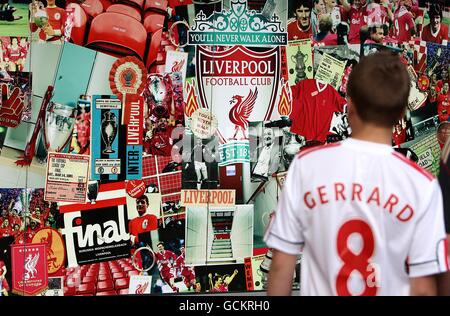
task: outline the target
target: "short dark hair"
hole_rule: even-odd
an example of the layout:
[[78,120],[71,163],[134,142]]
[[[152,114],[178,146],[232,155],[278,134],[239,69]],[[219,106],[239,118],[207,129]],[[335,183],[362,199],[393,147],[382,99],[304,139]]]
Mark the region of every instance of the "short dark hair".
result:
[[163,242],[159,242],[158,244],[157,242],[157,248],[160,244],[161,245],[164,247],[164,243]]
[[353,69],[349,77],[347,92],[360,118],[364,121],[387,127],[392,127],[401,117],[407,107],[410,88],[410,81],[408,73],[405,66],[401,62],[399,56],[394,52],[386,50],[378,52],[362,58],[358,64]]
[[293,9],[294,12],[299,8],[302,6],[303,6],[310,9],[308,10],[312,10],[313,7],[312,0],[296,0],[294,4]]
[[136,197],[136,200],[140,200],[144,199],[145,200],[147,205],[149,205],[149,201],[147,196],[144,194],[143,195],[138,197],[137,199]]
[[436,16],[440,16],[441,20],[442,19],[443,13],[442,14],[442,9],[441,5],[437,3],[433,3],[432,5],[431,3],[428,13],[430,19]]

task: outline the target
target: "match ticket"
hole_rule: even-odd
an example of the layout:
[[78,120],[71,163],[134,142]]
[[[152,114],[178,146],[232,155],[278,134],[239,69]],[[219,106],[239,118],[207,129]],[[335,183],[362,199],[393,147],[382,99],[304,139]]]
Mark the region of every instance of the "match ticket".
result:
[[79,155],[59,153],[49,153],[47,165],[46,187],[44,199],[47,201],[66,202],[76,202],[85,203],[85,199],[87,191],[87,187],[89,167],[89,155]]

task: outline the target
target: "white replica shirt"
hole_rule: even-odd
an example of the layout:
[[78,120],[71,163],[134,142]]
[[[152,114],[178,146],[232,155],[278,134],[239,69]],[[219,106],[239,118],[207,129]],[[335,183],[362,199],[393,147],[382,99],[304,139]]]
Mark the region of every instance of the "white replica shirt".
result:
[[303,252],[301,275],[301,295],[410,295],[409,278],[435,274],[447,271],[449,267],[443,218],[442,194],[436,179],[430,174],[394,151],[390,146],[350,138],[342,142],[309,149],[302,152],[292,162],[275,215],[266,232],[264,239],[268,246],[288,254],[297,255]]

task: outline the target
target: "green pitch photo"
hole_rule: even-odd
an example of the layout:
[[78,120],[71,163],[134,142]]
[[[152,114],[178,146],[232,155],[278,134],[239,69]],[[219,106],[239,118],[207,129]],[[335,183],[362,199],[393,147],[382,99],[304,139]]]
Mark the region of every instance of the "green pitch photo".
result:
[[28,20],[29,13],[28,13],[28,4],[13,3],[11,5],[17,9],[13,14],[14,20],[12,21],[0,20],[0,36],[16,36],[20,37],[29,35]]

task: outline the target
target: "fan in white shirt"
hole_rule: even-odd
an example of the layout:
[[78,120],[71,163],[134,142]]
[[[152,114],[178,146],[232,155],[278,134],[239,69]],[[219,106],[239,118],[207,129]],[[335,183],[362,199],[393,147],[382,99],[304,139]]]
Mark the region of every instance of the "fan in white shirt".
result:
[[301,152],[294,160],[289,170],[278,207],[265,235],[265,241],[274,251],[269,278],[268,295],[288,295],[291,291],[291,281],[297,255],[303,252],[301,275],[301,295],[383,295],[436,294],[436,275],[449,270],[448,258],[443,218],[442,195],[436,179],[430,174],[394,151],[391,146],[392,127],[404,113],[410,88],[408,74],[399,57],[388,53],[377,53],[362,59],[350,75],[348,86],[348,116],[353,135],[343,142],[314,148]]

